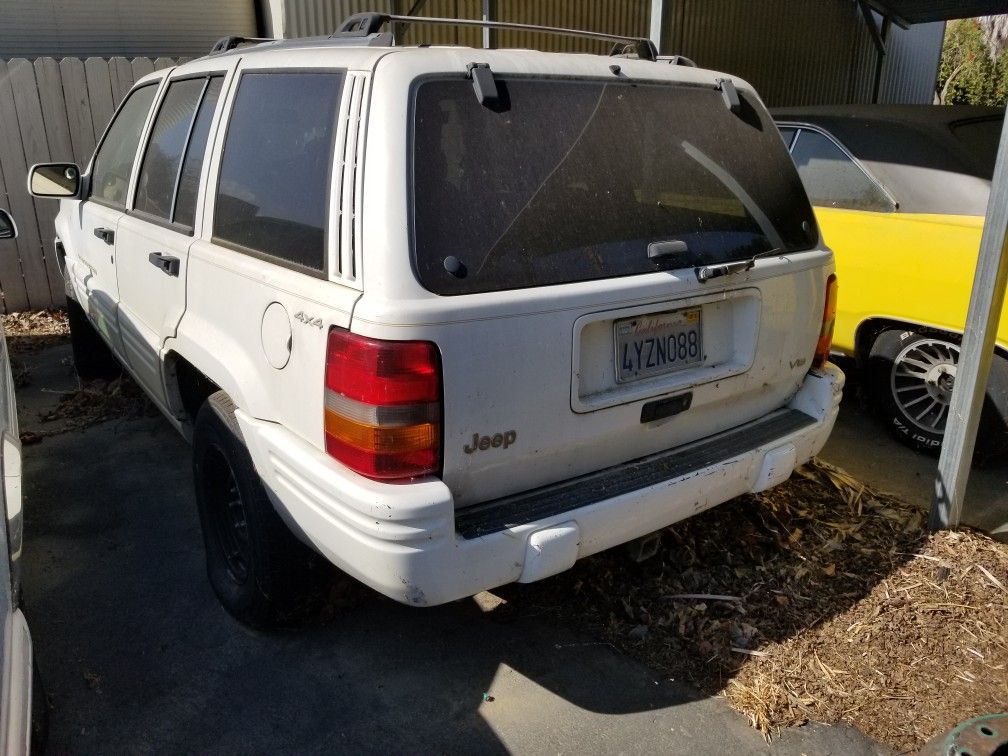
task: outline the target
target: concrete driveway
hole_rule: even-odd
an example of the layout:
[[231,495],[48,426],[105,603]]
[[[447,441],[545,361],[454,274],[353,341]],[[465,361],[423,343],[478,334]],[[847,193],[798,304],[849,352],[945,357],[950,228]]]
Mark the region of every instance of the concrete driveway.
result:
[[[771,746],[720,698],[704,698],[674,679],[662,678],[591,637],[502,609],[490,594],[435,609],[407,608],[361,589],[349,605],[307,620],[302,627],[270,635],[244,630],[220,609],[206,581],[186,444],[158,417],[109,422],[25,447],[25,596],[39,667],[51,699],[50,752],[225,752],[230,753],[325,752],[712,753],[851,754],[882,752],[849,727],[809,726],[787,732]],[[24,424],[59,391],[74,384],[65,346],[28,357],[33,383],[20,391]]]

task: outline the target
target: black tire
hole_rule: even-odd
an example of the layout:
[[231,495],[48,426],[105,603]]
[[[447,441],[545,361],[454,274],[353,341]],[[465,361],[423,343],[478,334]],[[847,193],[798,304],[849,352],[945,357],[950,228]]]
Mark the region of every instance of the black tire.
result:
[[[934,454],[940,453],[949,416],[949,403],[959,356],[959,341],[949,337],[908,330],[891,329],[880,333],[871,348],[868,360],[866,386],[870,401],[876,413],[899,441],[912,448]],[[1008,363],[998,356],[993,367],[977,437],[977,454],[980,461],[1003,454],[1005,450],[1006,431],[1004,406],[1008,405]]]
[[242,439],[241,432],[234,415],[235,405],[225,392],[219,391],[209,397],[197,414],[193,440],[193,464],[197,503],[203,532],[209,581],[221,604],[235,619],[252,628],[267,628],[288,622],[304,605],[304,600],[314,587],[317,558],[306,546],[296,539],[273,508]]
[[100,379],[110,380],[122,374],[122,368],[112,351],[91,324],[81,306],[75,301],[67,296],[67,311],[71,344],[76,372],[80,378],[85,380]]

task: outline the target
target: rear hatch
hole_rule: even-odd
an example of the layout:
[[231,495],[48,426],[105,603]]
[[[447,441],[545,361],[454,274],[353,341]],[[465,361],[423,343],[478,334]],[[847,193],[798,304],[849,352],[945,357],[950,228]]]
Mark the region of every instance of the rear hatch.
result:
[[[606,72],[607,79],[496,75],[498,101],[481,105],[470,82],[460,75],[424,77],[413,88],[410,128],[412,146],[410,247],[416,279],[433,297],[401,321],[412,327],[373,334],[434,340],[441,351],[444,391],[444,479],[461,508],[580,475],[687,443],[754,420],[782,406],[799,387],[811,361],[821,322],[825,281],[832,265],[829,252],[820,246],[812,210],[774,124],[754,94],[742,87],[736,111],[714,83],[629,82]],[[738,262],[726,276],[719,266]]]

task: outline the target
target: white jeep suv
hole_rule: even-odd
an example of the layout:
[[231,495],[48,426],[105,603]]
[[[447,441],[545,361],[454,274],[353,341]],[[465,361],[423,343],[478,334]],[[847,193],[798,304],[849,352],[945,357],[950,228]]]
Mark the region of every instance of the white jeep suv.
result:
[[36,196],[65,196],[56,221],[77,367],[86,376],[123,365],[179,431],[193,440],[196,486],[211,583],[227,610],[248,624],[268,624],[303,584],[306,559],[315,552],[383,594],[414,605],[437,605],[509,582],[538,580],[571,567],[577,559],[648,534],[738,495],[780,483],[824,445],[836,417],[844,377],[828,358],[836,287],[831,253],[822,243],[809,202],[773,122],[752,87],[740,80],[655,58],[647,41],[631,41],[639,53],[610,56],[446,47],[398,47],[377,27],[391,18],[367,13],[331,37],[244,45],[229,37],[210,56],[143,77],[122,102],[85,172],[67,164],[34,166],[28,182]]

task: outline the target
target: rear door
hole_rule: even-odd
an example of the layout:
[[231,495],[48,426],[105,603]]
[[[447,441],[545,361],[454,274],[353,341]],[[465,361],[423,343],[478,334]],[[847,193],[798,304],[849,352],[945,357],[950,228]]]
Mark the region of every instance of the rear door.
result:
[[116,238],[119,221],[123,217],[141,136],[145,129],[160,82],[155,81],[136,88],[126,98],[115,115],[95,153],[90,174],[89,195],[81,205],[78,228],[74,229],[80,264],[73,267],[71,273],[76,293],[89,317],[117,353],[122,353],[117,318],[119,295],[116,273]]
[[131,210],[120,220],[117,236],[119,289],[120,293],[119,323],[124,354],[137,377],[154,396],[164,399],[160,354],[165,339],[173,336],[185,308],[185,286],[188,251],[193,241],[206,153],[225,80],[224,72],[175,77],[169,81],[157,111],[141,161]]
[[[444,479],[461,507],[633,460],[745,424],[784,406],[809,369],[821,321],[830,254],[822,247],[808,200],[773,122],[751,90],[739,88],[742,106],[732,111],[714,84],[614,80],[603,61],[570,64],[600,68],[592,79],[500,75],[510,61],[490,59],[500,97],[493,107],[483,106],[463,77],[424,77],[412,90],[411,250],[417,281],[438,298],[414,307],[406,295],[386,307],[370,300],[375,285],[387,286],[395,271],[377,268],[365,249],[365,294],[354,310],[354,329],[381,338],[428,338],[440,346],[444,378]],[[368,150],[372,149],[385,113],[372,111]]]

